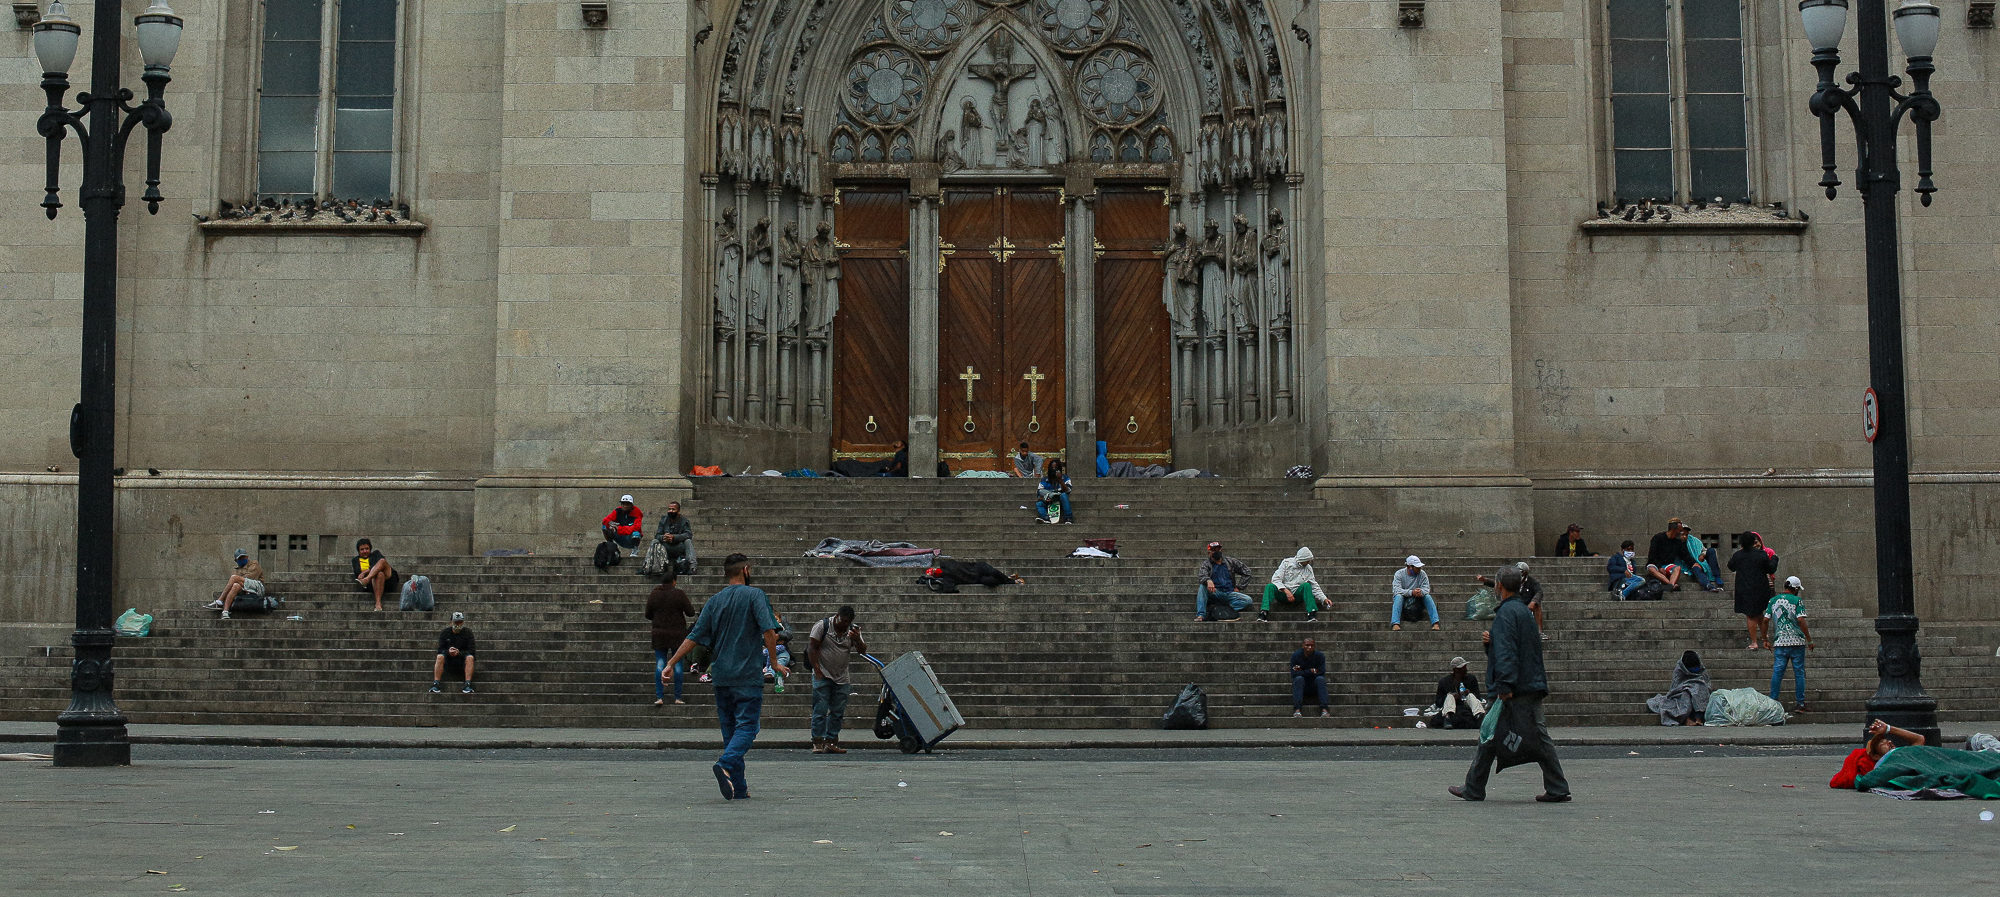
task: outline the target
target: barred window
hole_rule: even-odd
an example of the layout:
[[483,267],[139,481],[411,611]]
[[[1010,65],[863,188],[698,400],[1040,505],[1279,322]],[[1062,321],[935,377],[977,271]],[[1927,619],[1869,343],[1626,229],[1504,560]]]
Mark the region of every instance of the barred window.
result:
[[1628,200],[1651,199],[1681,201],[1722,197],[1734,202],[1750,197],[1742,12],[1741,0],[1607,0],[1612,160],[1616,195]]
[[329,195],[366,200],[394,198],[395,113],[398,64],[399,0],[265,0],[257,128],[257,192],[263,196],[299,199]]

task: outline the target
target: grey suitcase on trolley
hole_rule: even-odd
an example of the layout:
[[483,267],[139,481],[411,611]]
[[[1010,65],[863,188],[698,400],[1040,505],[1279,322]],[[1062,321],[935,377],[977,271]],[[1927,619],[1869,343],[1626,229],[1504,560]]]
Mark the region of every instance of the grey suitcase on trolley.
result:
[[882,673],[885,684],[890,688],[925,748],[931,747],[966,724],[964,719],[940,684],[932,669],[920,652],[910,652],[883,667]]

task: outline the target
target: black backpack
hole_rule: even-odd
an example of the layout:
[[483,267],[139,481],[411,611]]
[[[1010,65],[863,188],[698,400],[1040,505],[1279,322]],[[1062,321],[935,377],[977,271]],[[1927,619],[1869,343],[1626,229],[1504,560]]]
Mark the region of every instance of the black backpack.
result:
[[598,569],[603,570],[619,564],[621,560],[621,553],[617,545],[613,542],[607,540],[600,543],[594,552],[593,563]]
[[1649,580],[1635,588],[1626,596],[1625,601],[1656,601],[1664,599],[1665,586],[1657,580]]

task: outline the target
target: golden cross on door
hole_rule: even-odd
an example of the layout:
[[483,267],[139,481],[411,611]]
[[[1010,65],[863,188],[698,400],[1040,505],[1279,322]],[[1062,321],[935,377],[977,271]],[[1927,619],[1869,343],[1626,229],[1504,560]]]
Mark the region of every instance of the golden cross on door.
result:
[[1022,375],[1022,379],[1029,381],[1031,393],[1030,398],[1032,404],[1038,401],[1038,389],[1039,381],[1046,379],[1048,375],[1039,373],[1038,367],[1032,367],[1029,373]]
[[982,379],[982,375],[976,373],[974,368],[968,365],[963,373],[957,377],[966,382],[966,400],[969,405],[974,399],[974,382]]

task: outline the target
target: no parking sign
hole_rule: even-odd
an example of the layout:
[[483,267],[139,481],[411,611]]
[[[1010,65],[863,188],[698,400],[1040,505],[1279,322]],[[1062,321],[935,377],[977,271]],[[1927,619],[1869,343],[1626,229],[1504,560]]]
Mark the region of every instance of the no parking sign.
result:
[[1876,441],[1880,431],[1880,412],[1878,395],[1871,386],[1865,390],[1863,401],[1864,423],[1864,436],[1867,442],[1872,443]]

